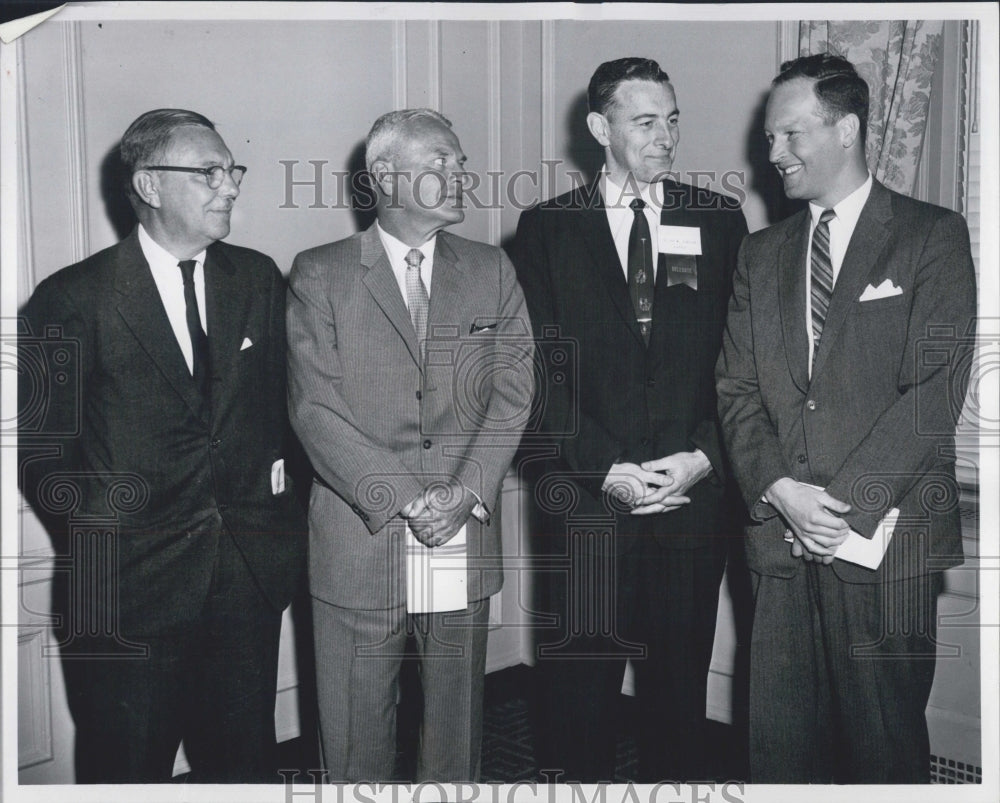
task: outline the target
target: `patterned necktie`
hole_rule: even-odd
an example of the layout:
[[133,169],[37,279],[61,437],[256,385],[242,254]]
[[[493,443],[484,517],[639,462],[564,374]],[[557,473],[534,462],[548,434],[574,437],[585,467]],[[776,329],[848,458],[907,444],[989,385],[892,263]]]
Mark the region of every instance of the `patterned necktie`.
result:
[[651,238],[649,226],[643,211],[646,205],[643,200],[636,198],[630,204],[634,217],[628,244],[628,285],[636,317],[645,343],[649,344],[652,316]]
[[412,323],[418,339],[421,361],[424,359],[429,303],[428,295],[420,275],[420,266],[424,256],[419,249],[413,248],[407,253],[405,260],[407,265],[406,278],[407,303]]
[[194,280],[195,260],[185,260],[178,263],[182,273],[186,311],[186,320],[192,346],[193,358],[193,376],[196,384],[204,399],[209,401],[210,384],[209,379],[210,375],[208,338],[201,324],[197,299],[195,292]]
[[833,209],[826,209],[822,213],[813,233],[811,248],[811,313],[814,353],[818,347],[833,290],[833,275],[830,248],[829,221],[837,217]]

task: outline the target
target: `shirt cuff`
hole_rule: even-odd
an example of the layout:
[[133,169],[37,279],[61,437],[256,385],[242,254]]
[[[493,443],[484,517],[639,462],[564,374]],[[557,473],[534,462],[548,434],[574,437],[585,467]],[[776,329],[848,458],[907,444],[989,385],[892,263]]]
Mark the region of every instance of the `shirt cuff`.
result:
[[477,503],[471,511],[471,515],[484,525],[489,526],[491,519],[491,513],[479,495],[474,491],[466,486],[463,486],[476,498]]

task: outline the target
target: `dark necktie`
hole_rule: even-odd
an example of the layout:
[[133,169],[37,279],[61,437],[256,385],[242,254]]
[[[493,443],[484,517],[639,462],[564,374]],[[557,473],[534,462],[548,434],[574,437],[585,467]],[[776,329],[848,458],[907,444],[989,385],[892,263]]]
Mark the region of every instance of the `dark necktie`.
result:
[[209,401],[210,384],[209,353],[208,338],[201,324],[197,299],[195,292],[194,280],[195,260],[185,260],[178,263],[182,273],[186,311],[186,320],[192,346],[193,358],[193,378],[204,399]]
[[630,204],[634,217],[628,244],[628,286],[637,321],[645,343],[649,344],[652,316],[652,288],[651,238],[649,226],[643,211],[646,205],[643,200],[636,198]]
[[407,302],[409,312],[417,337],[422,362],[424,357],[429,305],[429,300],[427,292],[420,275],[420,266],[424,256],[419,249],[413,248],[407,253],[405,260],[407,265],[406,278]]
[[818,222],[813,231],[811,247],[811,315],[814,353],[818,347],[833,290],[833,275],[830,248],[829,222],[837,216],[832,209],[827,209],[822,212]]

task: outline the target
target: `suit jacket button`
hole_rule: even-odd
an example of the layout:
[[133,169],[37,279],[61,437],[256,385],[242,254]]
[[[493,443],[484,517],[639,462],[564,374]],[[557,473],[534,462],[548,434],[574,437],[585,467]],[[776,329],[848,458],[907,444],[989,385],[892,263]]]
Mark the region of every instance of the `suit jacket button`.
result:
[[422,392],[419,390],[417,390],[415,396],[416,394],[416,398],[418,401],[422,399]]
[[221,444],[221,440],[217,438],[214,438],[210,443],[210,447],[213,449],[217,449]]
[[808,400],[806,405],[807,407],[810,411],[814,411],[816,409],[817,405],[815,401],[811,399],[809,400]]
[[651,377],[649,379],[648,377],[646,383],[648,387],[654,387],[656,383],[655,379]]
[[796,457],[799,464],[804,464],[807,462],[807,457],[803,454],[801,454]]
[[224,504],[218,504],[218,509],[220,513],[227,511],[230,505],[222,503]]
[[424,440],[422,445],[425,450],[427,450],[431,449],[432,445],[432,443],[430,439],[425,439],[427,440]]

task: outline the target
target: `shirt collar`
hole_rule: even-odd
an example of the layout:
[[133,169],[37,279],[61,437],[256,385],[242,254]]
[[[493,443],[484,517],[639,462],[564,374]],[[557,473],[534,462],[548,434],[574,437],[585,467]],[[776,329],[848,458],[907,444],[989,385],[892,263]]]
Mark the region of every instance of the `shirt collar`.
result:
[[[412,247],[407,245],[383,229],[376,220],[376,225],[378,234],[392,266],[405,265],[405,259]],[[424,257],[423,266],[433,261],[437,233],[418,248]]]
[[662,181],[649,184],[635,180],[627,182],[625,187],[620,186],[611,179],[605,164],[599,175],[600,187],[605,204],[607,208],[628,210],[630,202],[635,196],[635,190],[639,189],[639,197],[657,212],[661,212],[663,207],[662,196]]
[[[151,268],[168,267],[176,268],[180,260],[165,249],[152,238],[142,224],[138,223],[138,238],[141,249]],[[199,266],[203,266],[207,250],[203,250],[192,258]]]
[[[868,199],[873,182],[873,178],[870,172],[865,182],[833,207],[837,220],[846,225],[849,231],[853,230]],[[816,225],[825,208],[810,201],[809,205],[813,226]]]

